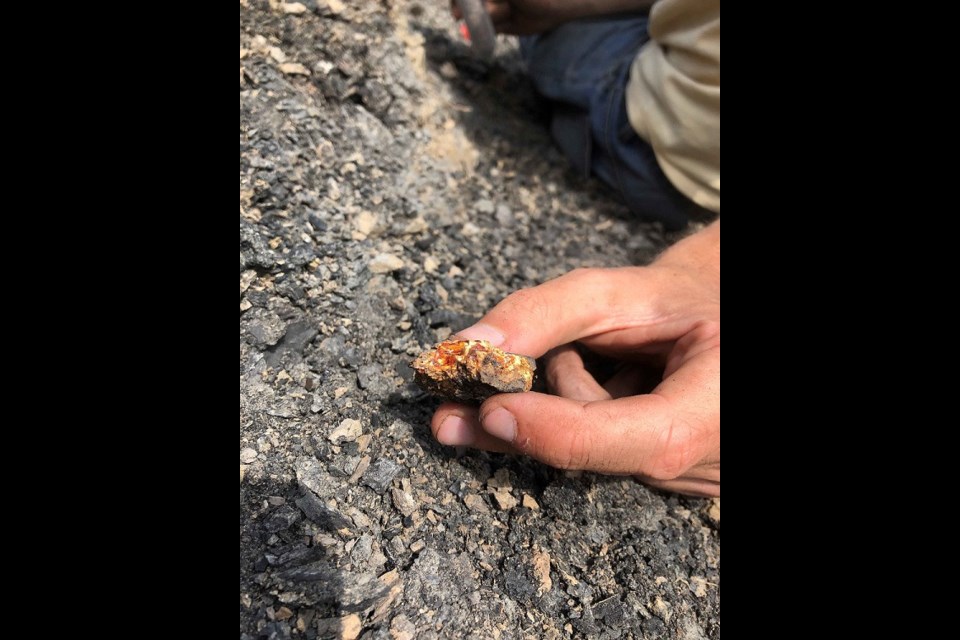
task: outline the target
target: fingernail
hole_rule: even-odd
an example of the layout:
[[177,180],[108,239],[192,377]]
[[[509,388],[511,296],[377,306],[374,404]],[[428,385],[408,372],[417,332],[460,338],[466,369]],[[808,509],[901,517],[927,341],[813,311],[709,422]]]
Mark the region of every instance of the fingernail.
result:
[[457,336],[462,339],[469,340],[484,340],[489,342],[494,346],[500,346],[505,340],[505,336],[494,328],[486,324],[478,323],[461,331],[457,332]]
[[504,441],[512,443],[516,436],[516,421],[510,412],[503,408],[498,408],[483,417],[482,425],[485,430],[492,435]]
[[472,443],[475,438],[474,430],[467,421],[460,417],[455,415],[450,415],[442,421],[437,433],[437,440],[443,444],[453,446],[468,445]]

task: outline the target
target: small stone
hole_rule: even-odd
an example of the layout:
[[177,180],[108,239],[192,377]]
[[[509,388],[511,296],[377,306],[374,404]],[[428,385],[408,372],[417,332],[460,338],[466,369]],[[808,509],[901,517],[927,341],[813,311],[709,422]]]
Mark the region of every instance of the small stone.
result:
[[414,553],[418,553],[424,549],[426,545],[423,540],[417,540],[410,545],[410,550]]
[[496,219],[499,224],[506,227],[511,226],[514,222],[514,217],[510,208],[502,204],[496,207]]
[[328,187],[327,195],[330,199],[338,202],[342,194],[338,182],[332,177],[328,179],[327,185]]
[[286,620],[292,617],[293,613],[289,608],[283,606],[275,612],[275,619],[280,620]]
[[720,523],[720,498],[716,498],[711,501],[710,506],[707,512],[709,519],[713,521],[718,527]]
[[484,514],[490,514],[490,510],[487,504],[480,495],[474,494],[469,494],[464,497],[464,503],[470,510]]
[[246,330],[254,345],[264,350],[278,343],[285,333],[286,325],[275,312],[265,309],[258,308],[244,318],[250,317],[250,321],[246,325]]
[[240,451],[240,462],[247,464],[253,463],[257,458],[258,454],[256,450],[250,447],[246,447]]
[[264,529],[271,533],[275,533],[286,530],[294,524],[299,518],[299,513],[290,506],[284,505],[272,512],[266,519],[263,524]]
[[379,254],[368,263],[368,268],[372,273],[379,274],[392,272],[402,269],[405,265],[404,261],[400,258],[391,254]]
[[493,495],[501,510],[510,510],[518,504],[518,500],[508,491],[504,490],[496,490]]
[[359,368],[357,376],[360,388],[365,389],[378,389],[384,386],[384,374],[382,365],[378,363],[374,363],[369,365],[364,365]]
[[401,614],[394,617],[391,623],[389,631],[392,640],[413,640],[416,636],[417,630],[413,623],[404,615]]
[[540,507],[537,501],[531,496],[527,494],[523,494],[522,499],[522,506],[523,506],[532,510],[539,510]]
[[[370,434],[364,434],[357,438],[357,452],[362,454],[369,446],[372,441],[373,436]],[[366,469],[366,466],[363,467]]]
[[311,72],[307,67],[300,63],[284,63],[279,65],[279,68],[282,73],[289,75],[297,75],[310,76]]
[[533,573],[539,584],[537,592],[538,596],[548,592],[552,589],[552,580],[550,574],[550,555],[546,550],[536,549],[533,554]]
[[243,272],[240,276],[240,294],[242,295],[256,279],[257,275],[256,271],[251,269]]
[[461,235],[465,237],[472,237],[477,235],[482,232],[481,228],[475,224],[471,222],[466,222],[461,229]]
[[475,206],[475,210],[479,213],[486,214],[490,214],[494,213],[495,209],[495,205],[491,200],[487,199],[481,199],[476,202]]
[[249,467],[249,465],[241,464],[240,467],[240,483],[242,483],[246,474],[247,470]]
[[302,497],[296,500],[297,505],[312,522],[328,530],[340,530],[345,528],[349,530],[352,526],[352,520],[338,511],[327,507],[316,495],[308,490]]
[[279,348],[294,352],[303,352],[307,346],[319,332],[314,322],[308,321],[298,321],[292,323],[288,326],[282,342]]
[[350,456],[338,455],[328,466],[329,471],[333,474],[342,477],[349,477],[353,475],[359,462],[359,456]]
[[299,632],[304,633],[310,625],[313,620],[315,613],[314,609],[301,610],[301,611],[297,618],[295,626]]
[[340,0],[319,0],[318,4],[325,4],[329,12],[335,15],[340,14],[344,9],[344,3]]
[[596,603],[592,607],[592,612],[595,618],[603,620],[605,626],[614,627],[621,624],[626,614],[624,607],[618,596],[612,596]]
[[353,221],[354,229],[363,236],[367,237],[372,235],[379,230],[380,222],[376,215],[368,211],[362,211]]
[[403,516],[407,517],[417,510],[417,504],[413,497],[409,492],[394,488],[391,491],[394,505]]
[[425,273],[431,274],[436,273],[439,267],[439,263],[436,259],[431,256],[427,256],[424,260],[423,265]]
[[504,566],[503,581],[504,590],[510,597],[521,601],[536,595],[537,590],[537,586],[534,582],[532,576],[522,567],[511,563]]
[[397,568],[381,575],[377,580],[388,589],[386,596],[376,605],[371,619],[371,623],[377,623],[385,618],[397,598],[403,591],[403,584],[401,580]]
[[706,597],[707,593],[707,585],[709,584],[704,577],[691,577],[689,583],[691,592],[693,592],[697,597],[702,598]]
[[354,442],[362,433],[362,424],[357,420],[348,418],[343,420],[338,427],[334,429],[327,438],[334,444],[339,444],[342,442]]
[[334,395],[335,399],[338,399],[350,390],[350,387],[343,386],[345,387],[339,387],[334,390]]
[[403,232],[404,235],[414,235],[419,234],[429,229],[429,225],[423,217],[417,217],[412,220],[404,227]]
[[385,458],[381,458],[372,464],[363,475],[361,482],[375,491],[382,494],[390,485],[393,479],[400,470],[400,466],[390,460]]
[[303,4],[298,2],[292,3],[285,3],[282,5],[282,9],[285,14],[299,15],[304,13],[307,11],[307,7]]
[[668,623],[672,617],[672,613],[668,604],[658,594],[651,606],[651,608],[664,622]]
[[272,59],[279,63],[283,63],[286,59],[286,54],[278,47],[274,46],[269,48],[269,54]]
[[493,488],[502,489],[508,491],[512,490],[512,484],[510,478],[510,472],[508,468],[503,467],[497,470],[492,477],[488,479],[487,486]]
[[447,79],[454,79],[458,77],[458,72],[455,66],[451,62],[447,61],[440,66],[439,71],[441,76]]
[[355,613],[348,614],[340,619],[340,640],[356,640],[359,636],[362,629],[361,617]]
[[363,564],[367,562],[372,553],[372,548],[373,540],[372,536],[368,534],[365,534],[358,538],[349,553],[351,560],[356,564]]
[[368,456],[363,456],[354,470],[349,479],[350,484],[356,483],[359,478],[365,473],[370,464],[371,458]]
[[298,461],[296,465],[296,473],[297,479],[300,485],[311,492],[320,496],[332,496],[336,491],[339,483],[334,479],[330,475],[315,457],[311,456],[303,456]]

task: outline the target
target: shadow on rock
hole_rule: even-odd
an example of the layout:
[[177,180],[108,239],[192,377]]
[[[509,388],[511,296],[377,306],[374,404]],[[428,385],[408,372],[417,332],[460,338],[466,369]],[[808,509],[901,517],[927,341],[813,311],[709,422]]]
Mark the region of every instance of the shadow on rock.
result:
[[[265,480],[241,484],[240,508],[241,556],[240,637],[244,640],[259,638],[281,640],[308,633],[307,637],[324,638],[356,637],[364,626],[377,624],[385,619],[400,590],[397,571],[380,572],[387,560],[376,561],[372,537],[361,532],[360,527],[348,514],[327,505],[321,495],[337,489],[315,458],[303,457],[297,469],[298,482],[291,486]],[[263,588],[254,596],[241,590],[252,581]],[[357,571],[361,564],[375,570]]]

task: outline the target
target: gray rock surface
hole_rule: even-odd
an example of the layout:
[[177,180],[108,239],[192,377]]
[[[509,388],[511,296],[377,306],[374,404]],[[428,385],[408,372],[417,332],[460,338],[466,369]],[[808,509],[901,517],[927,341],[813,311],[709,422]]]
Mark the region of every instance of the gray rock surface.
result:
[[242,0],[240,15],[240,458],[240,635],[244,638],[719,638],[719,507],[715,503],[654,492],[628,479],[564,473],[522,458],[442,447],[432,439],[428,422],[437,403],[414,387],[409,364],[416,354],[479,317],[512,290],[546,281],[574,268],[645,263],[669,241],[656,227],[635,221],[601,186],[575,177],[549,139],[542,109],[526,80],[515,45],[503,37],[491,64],[476,61],[458,36],[445,2],[309,0],[291,12],[278,3]]

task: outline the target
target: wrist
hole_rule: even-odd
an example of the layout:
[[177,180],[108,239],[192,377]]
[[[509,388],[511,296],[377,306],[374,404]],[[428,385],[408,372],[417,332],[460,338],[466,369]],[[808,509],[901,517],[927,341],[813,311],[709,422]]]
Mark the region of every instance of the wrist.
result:
[[715,285],[719,289],[720,277],[720,219],[690,236],[673,245],[657,258],[651,266],[656,267],[667,267],[692,272],[700,279]]

